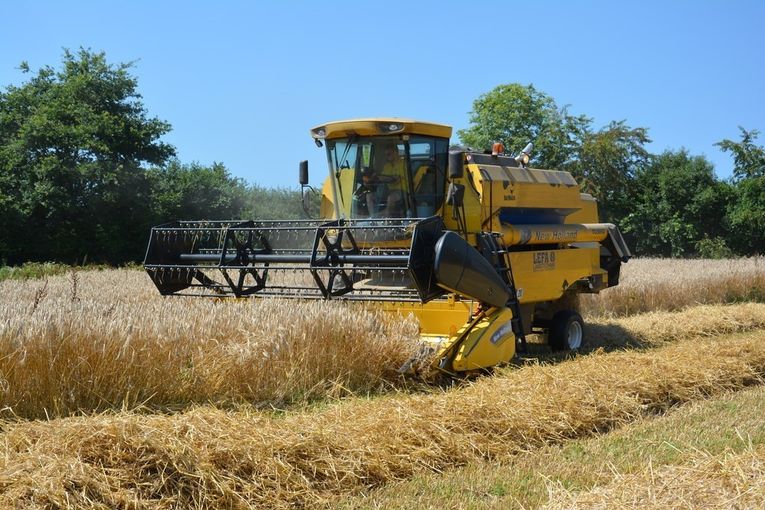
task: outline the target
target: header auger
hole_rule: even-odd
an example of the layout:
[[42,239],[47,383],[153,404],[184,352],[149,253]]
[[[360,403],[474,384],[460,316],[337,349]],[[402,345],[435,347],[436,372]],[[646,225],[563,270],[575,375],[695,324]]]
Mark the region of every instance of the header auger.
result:
[[[545,333],[553,350],[578,349],[583,341],[583,321],[567,297],[580,292],[597,292],[618,284],[620,265],[632,256],[616,226],[599,223],[595,199],[582,192],[569,172],[528,168],[530,145],[515,158],[503,154],[501,144],[486,153],[449,147],[450,126],[399,119],[362,119],[329,123],[310,130],[318,146],[325,146],[331,173],[322,186],[321,220],[267,221],[179,221],[153,227],[145,260],[145,268],[162,295],[178,295],[336,299],[375,302],[385,312],[418,316],[422,338],[433,354],[430,367],[442,373],[470,372],[510,361],[528,333]],[[300,184],[308,185],[307,162],[300,163]]]

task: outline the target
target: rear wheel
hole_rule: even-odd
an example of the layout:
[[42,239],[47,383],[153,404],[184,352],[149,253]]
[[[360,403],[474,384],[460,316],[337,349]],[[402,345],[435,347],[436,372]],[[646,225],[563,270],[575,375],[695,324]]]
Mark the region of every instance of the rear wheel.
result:
[[582,347],[584,339],[584,323],[582,318],[579,313],[571,310],[564,310],[556,313],[553,317],[548,334],[548,343],[553,351],[559,351],[570,350],[574,351],[578,350]]

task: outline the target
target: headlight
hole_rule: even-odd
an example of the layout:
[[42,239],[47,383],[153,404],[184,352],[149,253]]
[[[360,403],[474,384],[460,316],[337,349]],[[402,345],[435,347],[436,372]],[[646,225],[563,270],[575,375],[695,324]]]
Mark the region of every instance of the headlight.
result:
[[392,122],[386,122],[384,123],[378,123],[378,128],[380,132],[387,133],[394,133],[399,132],[404,130],[404,124],[400,123]]

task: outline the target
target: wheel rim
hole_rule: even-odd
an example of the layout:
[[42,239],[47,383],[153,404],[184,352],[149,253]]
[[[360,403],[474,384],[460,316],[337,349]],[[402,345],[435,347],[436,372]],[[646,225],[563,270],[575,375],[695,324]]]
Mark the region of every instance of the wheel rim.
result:
[[569,324],[567,329],[567,333],[566,337],[568,348],[572,350],[580,349],[582,342],[583,332],[581,324],[577,320],[572,320]]

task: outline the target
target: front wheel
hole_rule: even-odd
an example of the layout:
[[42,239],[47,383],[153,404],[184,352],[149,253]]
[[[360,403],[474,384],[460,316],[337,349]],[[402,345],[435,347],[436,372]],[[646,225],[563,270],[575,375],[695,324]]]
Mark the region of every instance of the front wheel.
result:
[[579,313],[571,310],[564,310],[554,314],[548,334],[548,343],[553,351],[560,351],[569,350],[574,351],[578,350],[582,347],[584,339],[584,323],[582,318]]

